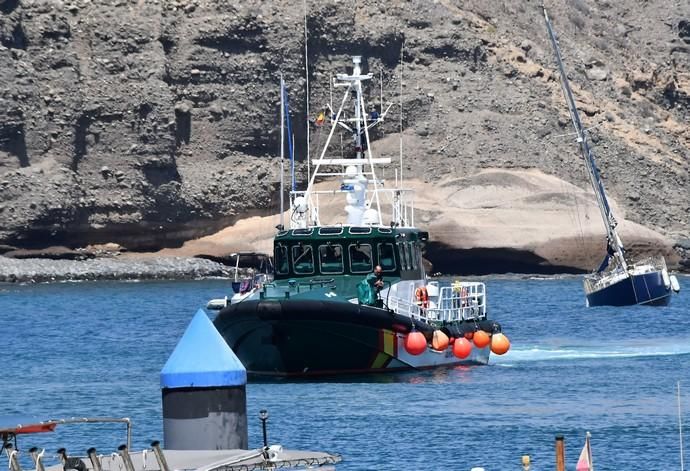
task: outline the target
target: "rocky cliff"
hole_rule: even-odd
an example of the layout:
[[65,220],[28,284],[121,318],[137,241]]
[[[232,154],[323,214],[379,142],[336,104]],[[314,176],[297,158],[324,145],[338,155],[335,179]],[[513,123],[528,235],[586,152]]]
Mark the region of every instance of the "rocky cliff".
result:
[[[0,0],[0,244],[25,248],[115,242],[136,251],[178,246],[184,241],[210,234],[243,218],[278,212],[278,129],[279,73],[289,85],[298,160],[305,158],[306,102],[304,10],[293,2],[181,0],[151,1],[104,0],[38,1]],[[330,100],[329,77],[349,66],[349,55],[363,55],[364,67],[375,75],[370,91],[396,103],[376,137],[379,154],[398,154],[401,87],[407,174],[432,184],[440,177],[461,179],[488,167],[509,170],[538,169],[583,189],[588,187],[584,167],[576,151],[538,1],[363,1],[353,2],[307,2],[310,115]],[[689,248],[690,180],[690,13],[685,0],[636,1],[563,0],[548,3],[586,126],[590,127],[607,189],[631,220],[674,240],[680,253]],[[325,140],[322,127],[310,129],[312,150]]]

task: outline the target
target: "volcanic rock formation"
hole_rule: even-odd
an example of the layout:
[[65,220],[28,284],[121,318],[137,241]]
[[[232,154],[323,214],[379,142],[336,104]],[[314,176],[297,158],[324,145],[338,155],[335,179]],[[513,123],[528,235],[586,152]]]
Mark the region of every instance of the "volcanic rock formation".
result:
[[[278,84],[281,71],[289,87],[300,183],[305,180],[306,94],[303,11],[292,2],[181,0],[32,1],[0,0],[0,243],[16,248],[78,247],[111,241],[133,250],[158,250],[211,234],[242,219],[278,213]],[[349,65],[351,55],[362,55],[365,70],[373,73],[372,95],[395,103],[372,145],[378,154],[396,156],[401,136],[406,152],[404,175],[429,185],[425,191],[453,190],[458,197],[477,198],[482,186],[464,186],[485,168],[512,172],[536,168],[582,190],[589,187],[571,131],[538,1],[397,2],[366,0],[358,2],[307,2],[310,118],[330,100],[329,78]],[[548,3],[579,105],[591,135],[607,190],[629,220],[667,238],[687,264],[690,206],[690,129],[690,15],[685,1],[563,0]],[[497,250],[494,256],[520,250],[557,268],[561,255],[539,253],[539,231],[527,231],[514,241],[496,235],[515,232],[515,227],[502,226],[498,213],[482,209],[482,221],[493,218],[495,230],[480,231],[471,248]],[[465,240],[448,238],[434,250],[467,249]],[[324,128],[311,127],[311,151],[325,140]],[[403,134],[399,126],[402,75]],[[543,220],[544,232],[559,222]],[[535,196],[535,208],[549,203]],[[341,152],[349,152],[347,135]]]

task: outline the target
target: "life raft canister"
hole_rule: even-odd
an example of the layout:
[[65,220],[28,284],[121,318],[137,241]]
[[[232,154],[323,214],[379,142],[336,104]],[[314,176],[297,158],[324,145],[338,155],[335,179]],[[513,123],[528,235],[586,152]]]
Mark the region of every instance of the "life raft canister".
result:
[[423,287],[418,287],[415,292],[416,300],[416,304],[421,307],[424,308],[428,308],[428,292],[426,286],[421,286]]

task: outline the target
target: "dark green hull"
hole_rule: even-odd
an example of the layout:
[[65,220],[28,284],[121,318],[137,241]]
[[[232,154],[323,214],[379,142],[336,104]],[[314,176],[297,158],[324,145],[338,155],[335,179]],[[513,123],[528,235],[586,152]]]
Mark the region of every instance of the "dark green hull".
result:
[[[382,309],[339,301],[308,300],[249,300],[227,306],[213,322],[250,374],[280,376],[309,376],[419,369],[461,364],[484,364],[488,362],[489,349],[474,349],[471,356],[463,360],[454,357],[451,351],[437,352],[430,349],[421,355],[415,356],[408,354],[402,346],[403,336],[412,330],[412,320]],[[434,327],[415,321],[415,329],[422,332],[430,340]],[[463,328],[474,329],[474,324],[451,326],[456,333]]]

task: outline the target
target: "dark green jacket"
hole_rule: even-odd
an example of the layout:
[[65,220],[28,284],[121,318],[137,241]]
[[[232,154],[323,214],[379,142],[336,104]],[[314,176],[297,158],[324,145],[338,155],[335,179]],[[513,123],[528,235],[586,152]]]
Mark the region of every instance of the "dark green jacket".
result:
[[374,306],[376,303],[378,296],[379,289],[374,285],[377,280],[377,276],[373,273],[369,273],[367,277],[358,284],[358,299],[359,303],[367,305]]

